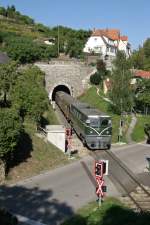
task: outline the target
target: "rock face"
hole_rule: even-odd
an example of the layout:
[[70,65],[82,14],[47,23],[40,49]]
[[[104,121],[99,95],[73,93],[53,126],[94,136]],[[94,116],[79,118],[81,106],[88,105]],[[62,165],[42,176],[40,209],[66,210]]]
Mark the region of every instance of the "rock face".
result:
[[88,84],[91,74],[95,72],[95,68],[94,70],[92,66],[87,66],[83,63],[74,61],[64,61],[54,60],[49,62],[49,64],[43,63],[38,63],[34,64],[36,65],[45,73],[46,89],[49,95],[50,100],[52,100],[52,94],[54,89],[59,85],[63,87],[64,86],[68,88],[73,96],[76,97],[83,93],[84,89],[88,88]]
[[0,184],[2,184],[4,182],[5,178],[5,165],[3,161],[1,159],[0,161]]

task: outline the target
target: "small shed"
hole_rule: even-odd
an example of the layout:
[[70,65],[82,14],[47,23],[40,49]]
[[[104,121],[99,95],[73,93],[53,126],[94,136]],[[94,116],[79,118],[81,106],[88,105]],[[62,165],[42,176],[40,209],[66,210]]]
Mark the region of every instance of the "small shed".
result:
[[50,142],[58,148],[62,150],[64,153],[65,151],[65,138],[66,130],[64,126],[62,125],[48,125],[46,126],[47,140]]

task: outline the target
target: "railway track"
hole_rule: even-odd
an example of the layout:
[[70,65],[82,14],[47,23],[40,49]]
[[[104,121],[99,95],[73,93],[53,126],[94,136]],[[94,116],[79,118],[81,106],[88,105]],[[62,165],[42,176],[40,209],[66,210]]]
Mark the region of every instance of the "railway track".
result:
[[142,212],[145,211],[149,211],[150,213],[150,188],[148,187],[143,186],[140,182],[138,178],[112,151],[96,151],[94,152],[90,152],[90,155],[96,160],[105,159],[109,160],[109,177],[119,190],[122,194],[122,196],[120,199],[124,204],[136,211]]
[[[75,132],[73,132],[72,139],[72,149],[74,150],[78,150],[78,153],[80,157],[82,157],[88,154],[88,151],[86,147],[84,147],[82,142],[79,138]],[[55,107],[55,112],[58,119],[60,123],[61,124],[65,126],[67,128],[71,128],[71,126],[66,119],[64,115],[60,109],[57,105],[57,103]]]

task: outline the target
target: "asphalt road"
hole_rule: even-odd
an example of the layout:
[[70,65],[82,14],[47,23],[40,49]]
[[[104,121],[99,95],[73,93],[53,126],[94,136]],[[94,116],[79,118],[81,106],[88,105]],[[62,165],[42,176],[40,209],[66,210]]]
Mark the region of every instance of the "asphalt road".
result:
[[[91,201],[96,200],[95,189],[94,182],[92,177],[93,173],[94,159],[90,156],[88,156],[79,161],[70,164],[60,168],[54,170],[31,178],[18,183],[10,187],[4,185],[0,187],[0,206],[5,206],[13,212],[25,217],[50,225],[55,225],[60,224],[63,220],[69,216],[73,215],[79,208]],[[143,172],[147,165],[146,159],[145,158],[149,156],[150,158],[150,146],[143,144],[134,144],[118,147],[112,147],[112,150],[133,172],[138,174]],[[108,177],[105,177],[105,182],[108,188],[107,196],[116,196],[120,195],[119,191]],[[102,155],[103,158],[103,152]]]

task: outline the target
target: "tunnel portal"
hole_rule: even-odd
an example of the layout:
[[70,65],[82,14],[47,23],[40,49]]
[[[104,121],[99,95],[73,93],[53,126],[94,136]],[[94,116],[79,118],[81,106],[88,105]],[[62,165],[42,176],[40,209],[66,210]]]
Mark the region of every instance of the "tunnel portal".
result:
[[62,91],[66,93],[71,95],[71,90],[69,89],[70,88],[64,85],[59,85],[57,86],[53,89],[53,90],[51,98],[52,101],[55,101],[55,97],[57,92],[60,91]]

